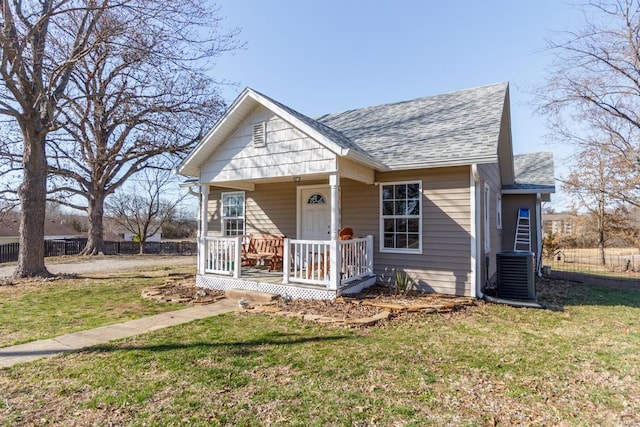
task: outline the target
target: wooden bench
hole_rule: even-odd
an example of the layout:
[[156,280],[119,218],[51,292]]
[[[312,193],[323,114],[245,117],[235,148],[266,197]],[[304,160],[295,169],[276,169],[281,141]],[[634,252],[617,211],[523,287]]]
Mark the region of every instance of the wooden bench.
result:
[[284,240],[285,236],[264,234],[260,235],[251,235],[247,244],[243,245],[243,265],[255,266],[259,261],[263,264],[268,261],[269,266],[268,271],[282,270],[282,266],[284,246]]

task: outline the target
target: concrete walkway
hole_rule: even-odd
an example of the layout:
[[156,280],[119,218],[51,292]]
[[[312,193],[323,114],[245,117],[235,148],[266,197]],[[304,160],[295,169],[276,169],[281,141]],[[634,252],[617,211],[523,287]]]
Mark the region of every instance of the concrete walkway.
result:
[[164,328],[232,311],[238,306],[237,300],[226,298],[212,304],[202,305],[146,317],[112,325],[105,326],[85,331],[67,334],[53,338],[31,342],[14,346],[0,348],[0,369],[18,364],[77,350],[119,339],[138,335]]

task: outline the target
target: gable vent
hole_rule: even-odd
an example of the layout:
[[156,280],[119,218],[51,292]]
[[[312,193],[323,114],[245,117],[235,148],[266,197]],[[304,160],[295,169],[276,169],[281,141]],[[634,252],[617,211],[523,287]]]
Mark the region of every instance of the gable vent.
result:
[[253,146],[258,147],[262,147],[266,145],[266,122],[262,122],[254,125],[253,130]]

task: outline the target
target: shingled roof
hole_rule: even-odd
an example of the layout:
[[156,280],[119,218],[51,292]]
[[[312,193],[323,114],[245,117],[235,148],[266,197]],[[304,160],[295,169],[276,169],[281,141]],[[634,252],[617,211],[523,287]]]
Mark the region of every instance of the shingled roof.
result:
[[350,143],[391,169],[481,163],[497,161],[497,148],[502,116],[508,87],[506,82],[439,95],[325,115],[314,120],[336,131]]
[[516,192],[527,191],[527,190],[547,193],[551,192],[555,192],[555,184],[553,154],[550,152],[539,152],[526,154],[514,155],[514,166],[515,180],[514,184],[504,186],[503,190]]

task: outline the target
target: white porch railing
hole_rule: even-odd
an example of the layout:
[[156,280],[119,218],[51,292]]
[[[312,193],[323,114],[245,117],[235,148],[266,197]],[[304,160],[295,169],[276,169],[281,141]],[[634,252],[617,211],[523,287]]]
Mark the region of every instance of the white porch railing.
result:
[[208,273],[225,275],[229,275],[236,278],[240,277],[241,265],[242,237],[206,237],[202,238],[200,256],[202,260],[201,267],[204,273]]
[[342,241],[325,241],[285,239],[284,249],[283,278],[285,283],[319,284],[324,285],[329,289],[338,289],[353,281],[373,273],[373,236]]
[[[373,236],[341,241],[321,240],[305,240],[285,239],[283,257],[283,283],[297,283],[313,285],[322,285],[331,290],[337,290],[354,281],[366,276],[373,274]],[[208,237],[200,238],[199,266],[200,275],[206,273],[231,276],[235,278],[241,278],[243,236],[237,237]]]

